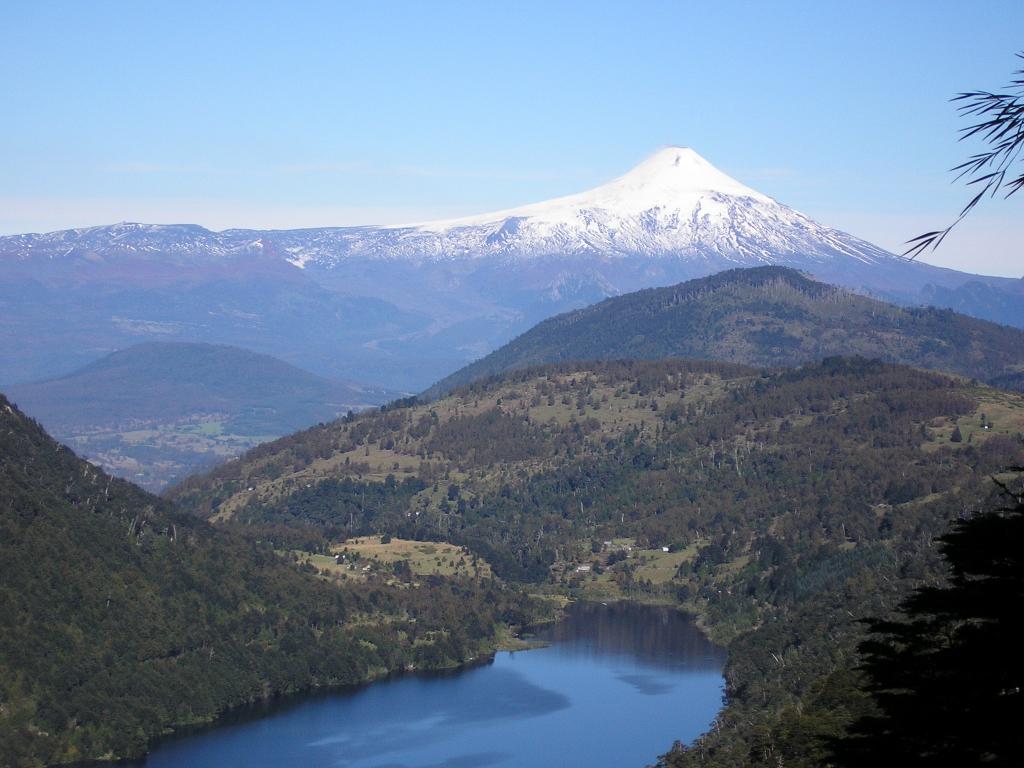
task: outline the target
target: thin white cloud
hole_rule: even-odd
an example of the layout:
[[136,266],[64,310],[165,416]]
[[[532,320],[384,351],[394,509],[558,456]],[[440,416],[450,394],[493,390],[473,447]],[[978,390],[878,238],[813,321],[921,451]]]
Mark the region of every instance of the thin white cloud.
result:
[[[937,250],[926,252],[917,258],[927,263],[973,273],[1020,278],[1024,273],[1024,218],[1005,215],[989,215],[980,213],[968,217],[955,228]],[[856,212],[821,212],[814,215],[815,220],[850,233],[895,253],[904,253],[908,240],[924,232],[939,229],[949,222],[940,215],[908,215]]]
[[785,167],[761,167],[746,170],[742,172],[743,179],[777,180],[801,180],[805,178],[800,171],[793,168]]
[[224,173],[224,169],[203,165],[145,162],[125,162],[101,166],[99,170],[104,173],[117,174],[138,174],[143,175],[154,174],[192,174],[199,173],[203,174]]
[[0,197],[0,233],[11,234],[48,231],[129,221],[164,224],[192,222],[213,230],[236,228],[279,229],[314,227],[397,224],[467,215],[476,211],[463,207],[296,205],[253,203],[242,201],[195,198],[64,198],[42,197],[28,198]]
[[277,173],[290,174],[375,174],[374,168],[367,164],[351,163],[312,162],[302,163],[296,163],[279,164],[273,168]]
[[456,169],[438,168],[409,165],[401,165],[393,169],[397,174],[422,177],[478,179],[502,181],[556,181],[574,177],[565,174],[548,171],[530,170],[517,171],[499,170],[489,170],[475,171],[464,169]]
[[[792,203],[792,190],[824,189],[832,185],[828,181],[808,175],[795,168],[779,166],[765,166],[741,171],[736,177],[746,183],[781,200],[785,196],[787,204]],[[771,194],[773,189],[777,194]]]
[[499,181],[555,181],[575,177],[569,174],[550,171],[532,170],[515,171],[498,169],[483,170],[437,167],[404,164],[394,165],[379,165],[355,163],[310,162],[312,163],[290,163],[276,166],[276,171],[285,174],[331,174],[394,177],[454,179],[477,179]]
[[[483,170],[424,166],[411,164],[381,165],[366,163],[334,162],[297,162],[280,164],[270,167],[270,172],[288,175],[330,175],[456,179],[478,179],[498,181],[547,181],[573,178],[564,173],[536,170],[505,170],[501,169]],[[196,174],[239,175],[244,172],[224,167],[196,164],[184,164],[135,161],[109,164],[98,167],[102,173],[124,175]]]

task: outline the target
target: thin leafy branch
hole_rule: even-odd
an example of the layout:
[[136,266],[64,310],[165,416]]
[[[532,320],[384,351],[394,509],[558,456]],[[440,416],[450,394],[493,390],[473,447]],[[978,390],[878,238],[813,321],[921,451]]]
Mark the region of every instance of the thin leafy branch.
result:
[[[978,137],[986,143],[987,149],[971,156],[964,162],[951,169],[957,181],[966,179],[966,184],[977,191],[953,222],[944,229],[927,232],[908,241],[909,248],[902,254],[912,259],[927,250],[937,248],[954,227],[987,196],[993,197],[1002,190],[1007,198],[1024,187],[1024,171],[1014,176],[1015,166],[1024,150],[1024,68],[1014,71],[1014,76],[1004,93],[974,91],[957,94],[951,101],[960,103],[958,110],[961,116],[977,118],[977,122],[960,129],[960,141]],[[1024,52],[1015,55],[1024,60]]]

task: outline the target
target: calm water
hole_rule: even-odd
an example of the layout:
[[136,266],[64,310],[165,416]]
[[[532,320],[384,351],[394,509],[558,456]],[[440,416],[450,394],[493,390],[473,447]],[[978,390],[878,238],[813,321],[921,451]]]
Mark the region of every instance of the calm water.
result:
[[561,768],[577,765],[623,768],[650,764],[677,739],[690,741],[706,729],[721,706],[723,651],[709,644],[686,618],[671,610],[638,606],[573,606],[566,621],[540,635],[553,644],[538,650],[498,654],[491,664],[444,676],[409,676],[294,702],[258,719],[225,724],[195,735],[173,739],[158,746],[145,763],[146,768],[198,768],[310,766],[336,766],[347,768],[478,768],[482,767]]

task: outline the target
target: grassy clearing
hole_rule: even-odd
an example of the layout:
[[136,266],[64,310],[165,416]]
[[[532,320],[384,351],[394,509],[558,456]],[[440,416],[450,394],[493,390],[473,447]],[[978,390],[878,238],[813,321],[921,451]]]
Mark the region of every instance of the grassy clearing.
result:
[[[415,423],[425,416],[435,415],[441,423],[463,416],[479,415],[496,408],[506,413],[524,418],[533,425],[564,428],[575,423],[585,424],[595,443],[614,438],[631,429],[639,429],[642,438],[655,436],[664,408],[680,403],[697,405],[723,396],[740,381],[725,381],[715,375],[690,375],[684,387],[680,384],[660,394],[640,394],[627,383],[607,383],[595,373],[586,370],[500,386],[483,393],[450,396],[438,401],[415,406],[407,411],[410,422]],[[472,469],[441,455],[428,452],[424,441],[408,435],[397,434],[392,447],[385,447],[373,441],[362,442],[351,449],[313,460],[295,471],[275,472],[271,478],[247,482],[230,498],[222,502],[214,520],[227,519],[253,498],[269,503],[285,495],[298,484],[314,484],[325,479],[346,475],[369,482],[383,482],[390,474],[399,479],[418,474],[424,462],[442,466],[447,481],[462,481]],[[551,464],[540,456],[497,467],[476,467],[494,478],[498,472],[519,470],[538,471]],[[571,391],[545,394],[545,389],[558,384],[570,385],[574,380],[578,385],[586,381],[588,394],[583,399]],[[260,473],[259,461],[253,463],[254,473]],[[429,506],[436,500],[424,496]],[[349,426],[339,425],[343,433]]]
[[935,419],[928,426],[929,432],[933,440],[924,446],[926,451],[934,451],[951,444],[955,429],[959,429],[962,440],[960,445],[966,445],[985,440],[995,435],[1008,435],[1012,436],[1024,434],[1024,403],[1018,395],[987,387],[979,387],[972,393],[977,396],[979,405],[973,413],[964,415],[956,419]]
[[486,577],[492,576],[489,564],[481,558],[474,558],[465,548],[442,542],[424,542],[394,538],[383,544],[380,536],[353,538],[343,544],[337,545],[331,550],[336,554],[357,553],[361,558],[383,563],[393,563],[400,560],[407,560],[413,572],[418,575],[472,575]]
[[[669,588],[681,564],[694,560],[702,545],[696,542],[685,549],[674,552],[664,552],[661,548],[639,549],[632,538],[617,538],[607,542],[601,552],[586,556],[582,562],[566,563],[559,575],[561,586],[570,588],[577,598],[592,601],[609,602],[628,598],[655,602],[672,601],[661,588]],[[641,592],[636,586],[649,583],[655,590],[653,594],[648,588]],[[626,554],[625,559],[619,559],[622,553]]]
[[691,544],[690,546],[677,552],[664,552],[660,550],[639,550],[637,559],[639,564],[635,573],[637,579],[649,580],[654,584],[664,584],[672,580],[681,565],[685,562],[691,562],[696,556],[699,550],[699,545]]
[[184,431],[192,434],[210,437],[217,437],[223,435],[225,431],[225,425],[223,421],[215,420],[211,420],[192,425],[185,426]]
[[364,580],[371,576],[395,577],[395,564],[403,561],[407,562],[410,572],[416,577],[433,576],[468,576],[487,578],[492,576],[491,567],[484,559],[475,557],[462,547],[443,542],[426,542],[393,538],[388,541],[386,537],[369,536],[350,539],[333,546],[330,555],[317,554],[300,551],[293,552],[302,562],[311,564],[324,574],[347,579]]
[[546,646],[547,642],[522,637],[515,633],[507,626],[502,625],[497,628],[495,635],[495,650],[506,651],[515,651],[528,650]]

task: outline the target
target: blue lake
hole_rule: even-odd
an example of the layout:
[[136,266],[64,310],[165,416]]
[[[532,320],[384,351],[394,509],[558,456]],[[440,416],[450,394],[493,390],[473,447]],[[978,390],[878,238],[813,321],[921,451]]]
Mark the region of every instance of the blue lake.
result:
[[650,765],[677,740],[690,741],[706,730],[721,706],[724,651],[708,643],[688,618],[670,609],[623,605],[572,605],[566,620],[539,634],[550,646],[528,651],[498,653],[492,663],[451,674],[404,676],[353,689],[296,699],[255,716],[253,712],[202,732],[165,741],[141,764],[149,768],[336,766],[346,768],[477,768],[499,766],[508,768],[625,767]]

